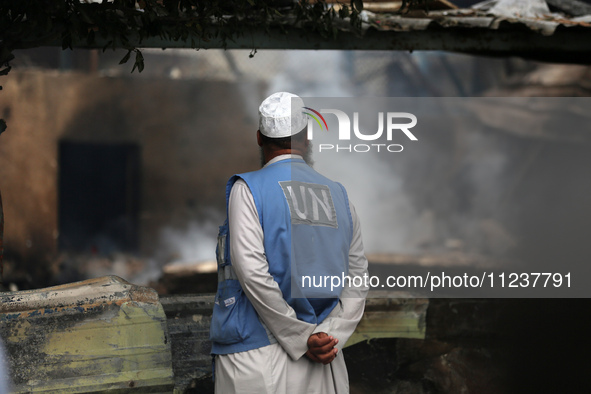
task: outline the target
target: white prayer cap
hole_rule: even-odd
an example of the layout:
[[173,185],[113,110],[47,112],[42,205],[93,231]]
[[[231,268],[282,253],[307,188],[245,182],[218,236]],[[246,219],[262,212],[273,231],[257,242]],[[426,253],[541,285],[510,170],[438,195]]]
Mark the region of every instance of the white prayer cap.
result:
[[[271,138],[279,138],[292,136],[303,130],[307,125],[307,118],[303,111],[304,104],[302,99],[296,95],[286,92],[279,92],[271,95],[262,102],[259,108],[259,129],[262,134]],[[292,115],[292,104],[295,112]]]

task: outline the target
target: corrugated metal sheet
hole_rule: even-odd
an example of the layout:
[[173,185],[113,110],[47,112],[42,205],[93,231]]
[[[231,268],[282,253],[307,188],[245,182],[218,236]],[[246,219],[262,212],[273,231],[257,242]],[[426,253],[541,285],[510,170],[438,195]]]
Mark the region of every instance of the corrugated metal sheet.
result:
[[[413,39],[413,49],[436,49],[492,55],[508,56],[513,55],[536,59],[589,64],[591,60],[591,41],[588,36],[591,31],[591,15],[579,15],[575,17],[559,12],[551,12],[546,1],[538,0],[509,1],[505,0],[490,0],[477,4],[471,8],[423,11],[416,9],[404,14],[363,11],[364,28],[367,40],[374,40],[371,29],[381,33],[391,32],[406,33],[397,35],[402,40],[406,38]],[[578,2],[574,6],[566,9],[579,11],[588,9],[584,7],[575,8]],[[568,4],[569,0],[564,0],[560,3]],[[376,36],[386,38],[385,33]]]
[[415,17],[404,15],[389,14],[364,11],[363,17],[366,22],[366,26],[370,26],[380,31],[404,31],[423,30],[435,28],[484,28],[494,30],[499,29],[502,23],[506,22],[516,27],[520,26],[525,27],[536,33],[546,36],[552,35],[559,26],[568,27],[576,26],[586,28],[591,32],[591,15],[575,18],[571,18],[557,13],[520,15],[516,13],[512,14],[507,11],[502,13],[495,11],[495,7],[479,7],[477,8],[433,11],[425,13],[423,17]]

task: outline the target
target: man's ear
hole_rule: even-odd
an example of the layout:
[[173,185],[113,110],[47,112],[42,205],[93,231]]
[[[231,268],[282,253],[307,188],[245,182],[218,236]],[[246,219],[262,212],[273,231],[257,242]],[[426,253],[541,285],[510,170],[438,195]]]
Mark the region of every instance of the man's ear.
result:
[[263,144],[262,138],[262,134],[261,134],[260,130],[257,130],[257,143],[260,148]]

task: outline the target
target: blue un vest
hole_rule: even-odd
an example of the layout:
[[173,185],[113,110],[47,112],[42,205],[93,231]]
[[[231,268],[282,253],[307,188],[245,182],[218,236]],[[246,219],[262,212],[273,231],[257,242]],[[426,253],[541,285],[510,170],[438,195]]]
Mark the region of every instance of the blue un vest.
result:
[[[320,324],[338,302],[341,287],[331,290],[331,283],[322,280],[333,275],[340,277],[348,274],[348,257],[352,236],[352,221],[347,195],[343,186],[319,174],[300,159],[286,159],[268,165],[260,170],[233,176],[228,182],[226,189],[226,206],[233,184],[239,179],[244,179],[252,194],[264,234],[264,247],[270,273],[278,284],[286,301],[296,312],[298,319],[314,324]],[[217,249],[219,278],[210,331],[212,354],[227,354],[251,350],[268,345],[275,339],[266,330],[232,270],[229,249],[230,235],[227,219],[220,229]]]

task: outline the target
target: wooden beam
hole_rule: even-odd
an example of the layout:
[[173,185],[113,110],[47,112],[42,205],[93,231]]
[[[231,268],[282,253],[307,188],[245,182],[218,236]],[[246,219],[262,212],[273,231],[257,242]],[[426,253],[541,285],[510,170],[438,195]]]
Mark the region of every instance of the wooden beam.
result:
[[[589,28],[578,26],[558,26],[552,35],[543,35],[519,23],[503,21],[496,30],[486,27],[446,27],[430,26],[423,30],[397,31],[381,31],[371,28],[362,35],[344,31],[339,32],[337,39],[321,37],[301,29],[288,26],[282,29],[276,27],[270,28],[268,33],[262,30],[246,32],[240,37],[226,43],[225,49],[258,49],[353,50],[394,50],[399,51],[432,50],[459,52],[478,55],[506,57],[517,56],[534,60],[568,63],[591,64],[591,42],[588,38]],[[218,40],[202,41],[197,37],[188,37],[184,40],[175,40],[159,37],[150,37],[142,39],[132,36],[129,43],[140,48],[190,48],[194,45],[201,49],[221,48],[225,46]],[[98,38],[91,46],[84,40],[73,41],[73,46],[77,48],[108,48],[107,42]],[[61,46],[61,40],[48,43],[48,46]]]

